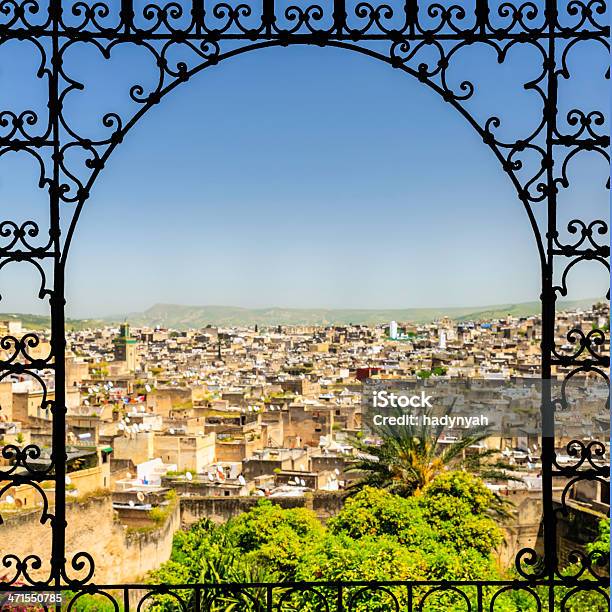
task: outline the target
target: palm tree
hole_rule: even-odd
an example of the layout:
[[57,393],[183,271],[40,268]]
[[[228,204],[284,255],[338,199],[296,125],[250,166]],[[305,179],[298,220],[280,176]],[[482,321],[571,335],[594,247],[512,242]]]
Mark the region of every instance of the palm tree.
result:
[[[419,495],[423,488],[444,471],[450,468],[467,470],[487,479],[509,479],[503,470],[509,466],[499,462],[492,463],[483,460],[498,452],[492,448],[475,455],[465,454],[465,450],[487,438],[489,434],[486,428],[478,428],[450,444],[444,444],[440,441],[445,426],[430,426],[431,419],[419,418],[418,425],[392,426],[385,424],[376,427],[374,433],[382,442],[378,445],[367,445],[361,440],[355,440],[355,445],[359,451],[358,460],[349,467],[345,472],[361,475],[358,479],[347,487],[347,495],[352,495],[366,486],[384,489],[401,496]],[[500,509],[507,505],[506,500],[496,496],[499,502],[496,513],[508,514]],[[454,403],[444,411],[448,415],[453,409]],[[398,409],[396,416],[403,415],[402,411]],[[431,412],[423,413],[431,417]]]

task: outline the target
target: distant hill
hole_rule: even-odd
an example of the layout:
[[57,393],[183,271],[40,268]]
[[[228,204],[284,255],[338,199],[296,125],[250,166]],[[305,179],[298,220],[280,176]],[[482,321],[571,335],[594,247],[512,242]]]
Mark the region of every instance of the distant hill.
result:
[[[16,313],[0,313],[0,320],[9,320],[13,319],[21,321],[23,327],[32,330],[42,330],[50,328],[50,316]],[[109,321],[98,319],[75,319],[67,318],[65,323],[68,330],[77,330],[101,327],[108,325]]]
[[[427,323],[445,316],[458,321],[493,319],[508,316],[528,316],[540,313],[540,302],[527,302],[479,307],[385,309],[305,309],[272,307],[268,308],[245,308],[230,306],[190,306],[167,304],[157,304],[142,313],[131,313],[123,317],[109,318],[113,320],[121,320],[125,318],[134,325],[159,326],[181,329],[202,327],[206,325],[232,326],[317,325],[344,324],[368,324],[373,325],[386,323],[392,320],[403,322]],[[598,300],[592,299],[559,302],[559,308],[568,309],[590,306]]]
[[[262,308],[246,308],[231,306],[191,306],[168,304],[157,304],[143,312],[137,312],[94,319],[66,319],[67,329],[75,330],[100,327],[126,320],[135,326],[159,326],[177,329],[199,328],[207,325],[222,326],[253,326],[298,325],[365,324],[374,325],[386,323],[392,320],[403,322],[426,323],[447,316],[456,321],[487,320],[509,316],[528,316],[540,313],[540,302],[527,302],[476,307],[385,309],[348,309],[282,308],[278,307]],[[30,329],[44,329],[49,327],[49,318],[44,316],[14,313],[0,313],[0,320],[12,318],[21,320],[24,326]],[[595,303],[596,299],[559,301],[558,307],[565,310],[588,307]]]

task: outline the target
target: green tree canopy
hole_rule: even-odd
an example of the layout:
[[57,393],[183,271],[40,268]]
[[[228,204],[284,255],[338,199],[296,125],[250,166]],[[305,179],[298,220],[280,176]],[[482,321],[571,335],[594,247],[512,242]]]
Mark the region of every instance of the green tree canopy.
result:
[[[478,477],[465,471],[444,471],[429,482],[418,496],[401,497],[381,488],[365,487],[347,500],[340,512],[323,526],[312,511],[302,508],[284,509],[268,500],[262,500],[249,511],[219,526],[205,520],[175,535],[171,559],[149,577],[152,583],[171,584],[240,582],[245,583],[296,581],[360,581],[495,580],[503,577],[495,562],[494,550],[502,541],[502,532],[492,515],[496,498]],[[201,606],[211,612],[254,611],[258,609],[254,601],[265,601],[266,590],[256,586],[247,593],[230,590],[207,594]],[[360,592],[347,586],[346,597],[362,597],[355,609],[365,612],[386,612],[395,608],[394,597],[401,606],[407,607],[407,591],[403,586]],[[537,612],[536,599],[525,589],[510,589],[496,596],[495,612]],[[321,609],[321,596],[333,602],[334,592],[321,586],[318,594],[309,591],[291,593],[282,610],[313,612]],[[467,605],[460,595],[449,590],[441,590],[428,597],[424,608],[432,612],[463,612]],[[605,595],[593,591],[573,593],[566,603],[567,612],[605,612]],[[609,519],[600,524],[598,539],[585,548],[592,557],[607,556],[609,544]],[[169,594],[155,597],[153,609],[168,612],[180,609]],[[482,594],[487,607],[499,588],[486,587]],[[414,604],[427,594],[427,587],[414,586]],[[467,587],[463,590],[476,610],[476,591]],[[192,592],[186,590],[179,593],[190,609]],[[558,604],[570,591],[561,587],[556,595]],[[538,595],[545,601],[548,593],[537,586]],[[79,612],[96,608],[78,607]]]

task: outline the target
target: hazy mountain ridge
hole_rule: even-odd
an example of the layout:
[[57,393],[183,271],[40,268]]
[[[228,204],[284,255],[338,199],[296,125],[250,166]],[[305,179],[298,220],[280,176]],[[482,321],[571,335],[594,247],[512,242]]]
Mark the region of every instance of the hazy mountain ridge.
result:
[[[23,328],[31,330],[41,330],[50,328],[50,316],[20,313],[0,313],[0,320],[11,321],[10,320],[21,321]],[[103,327],[109,324],[109,321],[105,319],[79,319],[67,318],[65,324],[67,330],[76,330],[89,329],[99,327]]]
[[[142,313],[131,313],[125,317],[134,325],[160,326],[181,329],[208,325],[229,326],[316,325],[341,324],[368,324],[372,325],[386,323],[392,320],[403,322],[425,323],[446,316],[458,321],[492,319],[507,316],[527,316],[539,314],[541,306],[539,302],[527,302],[475,307],[424,308],[388,309],[354,309],[292,308],[271,307],[267,308],[248,308],[229,306],[191,306],[168,304],[157,304]],[[591,299],[559,301],[558,308],[567,309],[591,306],[597,300]]]
[[[191,306],[171,304],[157,304],[143,312],[136,312],[99,318],[66,320],[66,329],[73,330],[101,327],[126,320],[135,326],[159,326],[177,329],[199,328],[207,325],[222,326],[253,326],[298,325],[365,324],[373,325],[386,323],[390,321],[424,323],[447,316],[457,321],[485,320],[509,316],[528,316],[540,313],[540,302],[526,302],[474,307],[378,309],[283,308],[279,307],[259,308],[214,305],[206,306]],[[0,320],[21,320],[24,327],[31,329],[49,328],[49,316],[14,313],[0,313]],[[589,299],[560,301],[557,306],[559,310],[590,307],[597,299]]]

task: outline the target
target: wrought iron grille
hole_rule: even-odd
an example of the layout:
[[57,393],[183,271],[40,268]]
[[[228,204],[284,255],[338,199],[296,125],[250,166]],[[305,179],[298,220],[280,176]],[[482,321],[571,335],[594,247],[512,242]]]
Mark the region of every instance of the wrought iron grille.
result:
[[[574,157],[588,150],[609,162],[606,110],[577,107],[561,114],[558,109],[558,87],[573,77],[569,61],[576,48],[587,41],[610,49],[606,0],[550,0],[519,3],[491,0],[472,0],[460,3],[407,0],[378,5],[342,0],[279,6],[279,0],[254,0],[244,3],[189,0],[144,5],[136,0],[108,0],[92,3],[75,0],[0,0],[0,46],[13,42],[35,48],[41,60],[35,77],[48,88],[48,107],[41,113],[23,100],[21,109],[0,112],[0,155],[11,152],[32,157],[40,170],[38,186],[48,197],[49,223],[4,221],[0,225],[0,269],[13,262],[33,267],[40,277],[39,299],[48,301],[51,319],[51,353],[44,358],[31,356],[41,339],[36,333],[2,338],[0,345],[10,356],[0,364],[3,379],[15,374],[35,379],[43,388],[41,408],[52,416],[52,453],[46,469],[33,466],[43,450],[36,445],[3,447],[2,493],[19,484],[31,485],[43,501],[40,521],[53,532],[50,560],[35,554],[22,558],[2,550],[6,575],[0,587],[5,590],[69,589],[78,593],[105,591],[115,608],[135,606],[129,592],[140,592],[138,610],[153,594],[171,592],[183,609],[204,609],[225,592],[242,593],[262,610],[283,609],[293,590],[317,592],[322,610],[356,610],[359,598],[400,586],[405,592],[407,610],[425,610],[430,593],[446,589],[461,595],[468,610],[494,609],[497,596],[508,589],[520,589],[535,599],[539,610],[565,609],[574,594],[597,589],[605,599],[607,579],[596,570],[601,561],[576,552],[581,567],[573,577],[559,572],[556,545],[557,514],[566,512],[566,493],[577,480],[607,480],[604,442],[572,441],[565,450],[576,461],[569,466],[557,463],[554,438],[554,413],[567,400],[543,385],[541,410],[545,427],[541,442],[542,454],[544,555],[528,548],[516,555],[517,580],[506,582],[471,582],[286,584],[149,586],[132,585],[97,587],[91,584],[95,560],[86,550],[66,559],[66,510],[65,265],[79,217],[107,160],[138,120],[170,92],[210,66],[252,50],[300,44],[342,48],[364,54],[414,78],[440,96],[468,122],[499,161],[528,216],[536,240],[541,277],[541,378],[549,381],[553,366],[566,368],[565,384],[575,375],[589,371],[608,381],[609,357],[598,350],[607,337],[604,330],[573,329],[566,335],[574,350],[555,345],[556,299],[568,294],[568,273],[581,262],[598,262],[609,270],[608,226],[605,220],[574,218],[564,229],[557,226],[558,193],[571,189],[568,167]],[[494,52],[500,65],[517,46],[530,47],[539,58],[522,87],[536,95],[541,108],[524,123],[528,126],[521,137],[507,142],[498,133],[503,120],[497,116],[477,117],[468,105],[478,85],[456,74],[457,54],[466,47]],[[150,87],[136,82],[128,92],[134,109],[130,115],[111,109],[101,119],[94,137],[66,111],[66,99],[88,86],[71,74],[66,58],[78,44],[96,50],[107,60],[118,47],[137,47],[147,53],[159,77]],[[553,503],[553,483],[559,476],[569,480],[557,511]],[[42,482],[54,480],[55,504],[49,504]],[[51,399],[44,372],[53,371],[56,389]],[[35,580],[31,571],[47,567],[48,578]],[[555,604],[555,589],[561,585],[568,589],[563,599]],[[400,604],[392,594],[388,609],[400,609]]]

